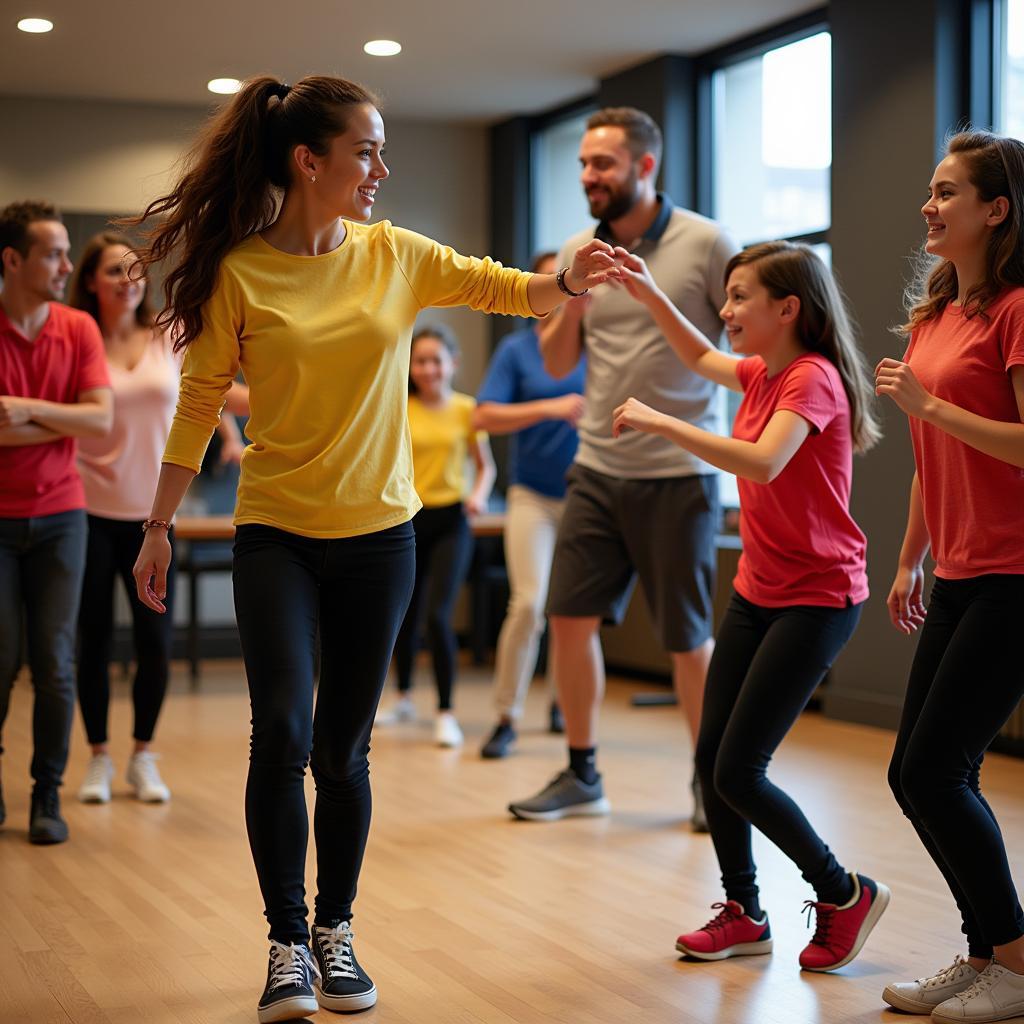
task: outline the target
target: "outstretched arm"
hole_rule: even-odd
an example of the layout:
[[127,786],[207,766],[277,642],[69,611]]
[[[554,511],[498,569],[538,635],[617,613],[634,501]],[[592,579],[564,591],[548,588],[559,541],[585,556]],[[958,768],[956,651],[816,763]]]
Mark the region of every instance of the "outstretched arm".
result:
[[646,306],[664,336],[682,362],[691,370],[718,384],[739,392],[743,390],[736,371],[737,357],[722,352],[680,312],[654,281],[644,261],[631,254],[622,259],[620,280],[631,296]]
[[810,433],[811,424],[800,415],[789,410],[781,410],[774,413],[756,442],[723,437],[657,411],[631,398],[615,410],[613,421],[613,437],[619,437],[625,430],[633,429],[662,436],[707,462],[729,473],[762,484],[770,483],[781,473]]

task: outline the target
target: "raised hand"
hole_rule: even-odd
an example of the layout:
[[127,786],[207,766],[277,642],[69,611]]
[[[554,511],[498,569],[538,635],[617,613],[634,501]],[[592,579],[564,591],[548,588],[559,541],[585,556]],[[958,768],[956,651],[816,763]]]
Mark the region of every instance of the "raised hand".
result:
[[664,415],[631,397],[627,401],[615,409],[613,416],[612,433],[613,437],[618,438],[627,430],[632,429],[647,433],[655,433]]
[[595,238],[577,249],[574,254],[572,263],[565,277],[565,283],[574,292],[581,292],[595,286],[620,277],[621,271],[616,258],[617,250],[604,241]]
[[583,395],[571,393],[550,400],[552,412],[551,418],[565,421],[575,427],[581,418],[585,408]]
[[875,369],[876,395],[887,395],[908,415],[923,419],[934,398],[920,383],[907,363],[895,359],[885,358],[878,363]]

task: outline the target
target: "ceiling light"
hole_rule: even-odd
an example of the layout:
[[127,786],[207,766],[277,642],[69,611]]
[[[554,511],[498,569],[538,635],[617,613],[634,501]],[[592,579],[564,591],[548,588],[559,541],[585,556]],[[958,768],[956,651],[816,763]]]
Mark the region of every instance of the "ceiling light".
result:
[[230,95],[238,92],[241,87],[241,83],[238,79],[232,78],[216,78],[211,80],[206,84],[209,91],[217,94]]
[[401,44],[392,40],[381,39],[377,40],[372,40],[366,43],[363,48],[367,54],[375,56],[391,56],[396,55],[401,52],[402,48]]
[[25,18],[18,21],[17,26],[22,32],[37,34],[46,33],[52,30],[54,26],[52,22],[43,18]]

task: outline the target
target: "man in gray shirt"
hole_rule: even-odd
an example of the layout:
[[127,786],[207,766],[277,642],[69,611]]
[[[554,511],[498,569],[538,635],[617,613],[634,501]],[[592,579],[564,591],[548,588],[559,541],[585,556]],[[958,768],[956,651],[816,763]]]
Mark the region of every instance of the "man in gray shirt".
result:
[[[715,427],[715,385],[686,369],[645,309],[621,288],[609,287],[570,301],[544,323],[539,336],[546,369],[556,377],[570,372],[584,350],[588,358],[584,415],[579,424],[579,450],[570,473],[567,501],[556,544],[547,608],[550,619],[553,672],[566,722],[570,766],[534,797],[508,805],[514,816],[536,820],[555,820],[568,816],[606,814],[610,809],[596,765],[598,714],[604,690],[604,666],[598,631],[602,621],[621,622],[638,575],[662,642],[671,655],[674,687],[696,745],[706,672],[713,648],[711,621],[718,505],[716,470],[660,436],[634,431],[612,438],[612,411],[630,396],[707,430]],[[714,222],[678,207],[654,188],[662,147],[661,131],[649,116],[632,108],[606,108],[590,117],[580,148],[581,181],[597,226],[568,240],[559,256],[559,266],[567,266],[574,248],[595,236],[644,257],[658,285],[707,337],[720,335],[719,309],[725,301],[723,275],[735,247]],[[695,782],[694,828],[706,828]]]

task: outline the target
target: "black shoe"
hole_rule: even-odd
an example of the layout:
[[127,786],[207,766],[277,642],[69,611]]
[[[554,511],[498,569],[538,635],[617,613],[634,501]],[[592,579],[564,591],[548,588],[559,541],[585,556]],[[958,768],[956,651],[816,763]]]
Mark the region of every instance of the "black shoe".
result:
[[565,729],[565,724],[563,715],[560,707],[557,702],[552,702],[549,713],[549,724],[548,731],[552,734],[564,735]]
[[313,985],[319,973],[307,946],[294,944],[287,945],[271,940],[267,977],[265,988],[257,1008],[258,1019],[261,1024],[290,1020],[315,1014],[319,1008]]
[[696,833],[709,833],[709,828],[704,808],[702,789],[698,776],[694,774],[691,785],[694,803],[694,808],[691,820],[691,830]]
[[338,1012],[355,1012],[373,1007],[377,1000],[377,991],[373,982],[356,960],[352,946],[353,934],[349,922],[345,921],[335,927],[313,926],[313,950],[319,969],[320,978],[317,984],[317,993],[320,1005],[327,1009]]
[[68,827],[60,813],[60,802],[57,787],[37,787],[33,790],[30,815],[29,840],[32,844],[45,845],[62,843],[68,839]]
[[486,759],[504,758],[514,750],[517,737],[514,727],[508,723],[501,722],[495,728],[489,739],[485,743],[481,749],[481,756]]

